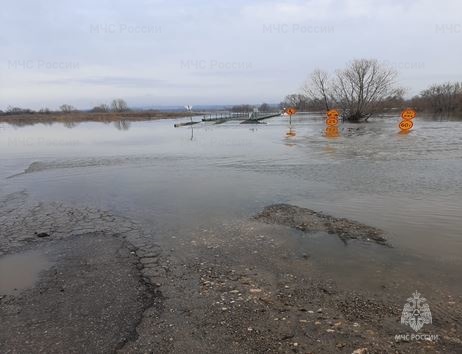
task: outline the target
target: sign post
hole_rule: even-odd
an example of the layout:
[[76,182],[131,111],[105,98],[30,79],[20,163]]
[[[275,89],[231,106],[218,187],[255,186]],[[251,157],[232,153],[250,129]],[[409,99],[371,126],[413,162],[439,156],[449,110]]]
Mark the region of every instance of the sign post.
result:
[[287,113],[289,116],[289,120],[291,126],[291,119],[292,115],[296,114],[297,113],[297,109],[293,107],[291,107],[287,109],[286,108],[285,113]]
[[295,130],[292,129],[291,120],[292,115],[296,114],[297,113],[297,109],[293,107],[288,107],[290,108],[284,109],[284,113],[289,115],[289,130],[286,134],[286,136],[289,138],[297,136]]

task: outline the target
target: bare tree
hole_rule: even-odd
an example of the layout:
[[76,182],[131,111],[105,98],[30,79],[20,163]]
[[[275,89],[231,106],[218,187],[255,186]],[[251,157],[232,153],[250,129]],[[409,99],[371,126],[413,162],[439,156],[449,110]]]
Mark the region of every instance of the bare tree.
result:
[[305,111],[310,105],[309,99],[304,95],[302,94],[290,94],[285,97],[283,102],[281,102],[280,107],[282,109],[292,107],[296,108],[301,111]]
[[322,102],[326,110],[330,110],[330,103],[332,96],[332,84],[329,79],[327,72],[318,69],[313,71],[310,77],[310,81],[305,84],[304,91],[307,97],[308,97],[312,100]]
[[49,108],[45,107],[41,108],[41,110],[40,108],[39,113],[46,114],[50,114],[51,112]]
[[259,108],[259,111],[262,112],[270,112],[271,110],[271,106],[267,103],[262,103]]
[[462,102],[462,84],[458,83],[452,83],[448,82],[443,84],[436,84],[425,90],[420,95],[422,99],[427,105],[429,110],[430,110],[434,113],[449,114],[459,109]]
[[72,105],[66,104],[64,104],[60,106],[60,110],[64,113],[70,113],[76,110]]
[[397,72],[393,69],[380,64],[374,59],[360,59],[352,61],[344,70],[337,70],[333,79],[329,81],[327,73],[319,70],[314,71],[311,76],[311,80],[305,87],[305,91],[309,98],[315,100],[322,100],[326,109],[332,108],[334,105],[342,110],[342,114],[347,120],[352,121],[368,120],[373,114],[378,113],[384,108],[384,103],[397,99],[402,97],[404,91],[396,85]]
[[249,113],[247,112],[252,112],[254,108],[254,106],[246,104],[242,104],[240,105],[236,105],[231,107],[231,111],[234,112],[244,112]]
[[120,99],[114,99],[111,104],[111,107],[112,111],[117,112],[123,112],[128,111],[128,106],[126,102],[122,99],[118,98]]
[[29,114],[33,114],[34,112],[33,110],[26,108],[16,107],[12,106],[8,106],[6,111],[6,115],[10,115]]
[[110,107],[106,104],[101,104],[97,106],[95,106],[92,110],[92,112],[102,113],[103,112],[108,112],[110,111]]
[[395,96],[401,96],[403,93],[402,89],[395,87],[395,81],[398,73],[393,69],[379,64],[377,60],[370,60],[362,59],[360,60],[355,60],[345,69],[337,72],[336,79],[334,82],[334,96],[341,105],[346,114],[346,118],[353,121],[358,121],[364,118],[367,120],[372,114],[377,113],[383,101]]

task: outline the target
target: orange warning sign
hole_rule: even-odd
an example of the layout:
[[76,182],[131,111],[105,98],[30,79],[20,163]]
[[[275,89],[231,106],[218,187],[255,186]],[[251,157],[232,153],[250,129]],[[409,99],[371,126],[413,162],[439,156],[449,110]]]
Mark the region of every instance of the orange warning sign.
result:
[[333,109],[332,109],[327,112],[327,115],[329,118],[338,119],[339,115],[339,112],[337,110]]
[[286,109],[285,112],[286,113],[290,116],[291,116],[297,113],[297,109],[293,107],[289,107],[291,108]]
[[404,120],[399,123],[399,128],[404,131],[408,131],[408,130],[412,129],[413,125],[413,124],[412,120]]
[[335,118],[330,118],[330,117],[326,119],[326,124],[329,126],[338,126],[339,120]]
[[415,110],[409,108],[402,111],[401,116],[403,120],[411,120],[415,118],[417,114]]

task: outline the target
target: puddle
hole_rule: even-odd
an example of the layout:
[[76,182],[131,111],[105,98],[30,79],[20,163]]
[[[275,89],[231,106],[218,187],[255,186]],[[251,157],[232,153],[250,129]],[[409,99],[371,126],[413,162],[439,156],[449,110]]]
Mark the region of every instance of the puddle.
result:
[[33,287],[39,276],[40,272],[48,269],[52,266],[52,262],[50,262],[42,252],[36,251],[27,251],[27,252],[0,257],[0,295],[15,295],[26,289]]

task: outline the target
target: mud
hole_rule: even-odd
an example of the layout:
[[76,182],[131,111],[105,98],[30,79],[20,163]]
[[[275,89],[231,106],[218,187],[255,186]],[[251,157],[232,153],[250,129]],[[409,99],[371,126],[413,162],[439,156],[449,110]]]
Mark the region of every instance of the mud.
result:
[[147,310],[138,328],[139,339],[125,345],[123,352],[198,353],[350,353],[361,348],[368,353],[415,353],[456,352],[462,349],[460,338],[460,321],[461,307],[456,305],[461,298],[440,297],[439,302],[432,300],[436,320],[428,331],[439,336],[440,342],[395,342],[395,335],[411,331],[399,323],[404,299],[408,296],[399,292],[399,284],[383,283],[383,292],[373,293],[362,287],[354,291],[341,287],[324,274],[317,271],[308,257],[297,256],[297,250],[289,247],[282,235],[285,227],[272,225],[250,220],[241,224],[225,225],[220,229],[200,230],[191,230],[192,238],[189,242],[177,243],[175,249],[161,257],[161,263],[168,267],[160,288],[164,297],[164,312],[158,313]]
[[383,231],[378,229],[358,222],[343,218],[338,218],[308,209],[286,204],[276,204],[264,208],[262,212],[255,216],[255,219],[261,221],[272,224],[276,224],[288,226],[306,232],[316,232],[323,231],[336,235],[344,242],[355,239],[375,242],[382,245],[389,245],[383,236]]

